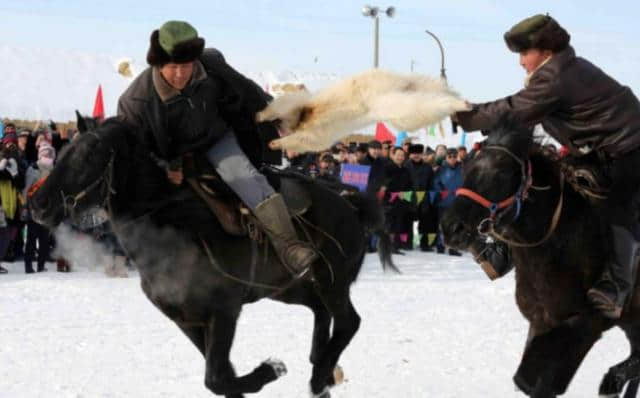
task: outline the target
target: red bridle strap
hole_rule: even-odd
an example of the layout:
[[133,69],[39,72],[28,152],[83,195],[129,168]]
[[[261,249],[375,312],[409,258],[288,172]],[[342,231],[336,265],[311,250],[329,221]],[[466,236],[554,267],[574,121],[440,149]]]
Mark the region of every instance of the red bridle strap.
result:
[[508,198],[497,203],[488,200],[482,196],[475,192],[466,188],[460,188],[456,190],[456,196],[465,196],[484,207],[490,210],[493,217],[496,211],[507,207],[513,204],[516,199],[516,195],[513,195]]

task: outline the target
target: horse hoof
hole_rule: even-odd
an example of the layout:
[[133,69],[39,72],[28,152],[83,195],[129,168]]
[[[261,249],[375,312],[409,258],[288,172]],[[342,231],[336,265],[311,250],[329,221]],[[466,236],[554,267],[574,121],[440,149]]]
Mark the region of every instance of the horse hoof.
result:
[[342,368],[338,364],[334,369],[333,374],[334,384],[337,385],[342,384],[344,381],[344,373]]
[[330,387],[326,386],[325,387],[320,393],[316,394],[311,393],[311,398],[330,398],[331,394],[330,396],[329,388]]
[[271,367],[275,374],[277,379],[278,378],[283,376],[287,374],[287,369],[284,363],[280,360],[273,358],[269,358],[262,363],[267,366]]

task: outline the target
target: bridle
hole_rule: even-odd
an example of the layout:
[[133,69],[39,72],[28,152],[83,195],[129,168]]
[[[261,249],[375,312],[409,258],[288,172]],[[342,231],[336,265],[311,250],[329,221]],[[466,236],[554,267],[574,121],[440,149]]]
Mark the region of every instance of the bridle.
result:
[[518,163],[521,169],[521,182],[516,192],[507,198],[498,202],[492,202],[476,192],[467,188],[460,188],[455,192],[456,196],[465,196],[480,205],[489,210],[489,216],[480,221],[477,227],[478,234],[485,236],[490,236],[513,246],[520,247],[533,247],[538,246],[548,240],[557,226],[560,216],[563,202],[564,184],[564,175],[560,173],[560,196],[553,215],[550,227],[542,239],[532,243],[524,242],[516,242],[505,237],[496,231],[496,227],[508,211],[515,208],[515,213],[509,224],[511,224],[518,220],[524,201],[527,200],[530,189],[539,190],[547,190],[547,187],[537,187],[533,185],[532,176],[532,166],[530,160],[524,161],[518,157],[506,148],[493,145],[484,147],[483,150],[496,150],[504,152]]
[[62,197],[62,204],[65,216],[75,220],[76,218],[76,208],[79,202],[91,192],[99,188],[104,194],[104,198],[100,207],[106,208],[111,194],[116,194],[112,184],[113,180],[115,152],[112,149],[110,159],[101,176],[90,184],[84,189],[75,195],[69,194],[65,194],[63,190],[59,190]]

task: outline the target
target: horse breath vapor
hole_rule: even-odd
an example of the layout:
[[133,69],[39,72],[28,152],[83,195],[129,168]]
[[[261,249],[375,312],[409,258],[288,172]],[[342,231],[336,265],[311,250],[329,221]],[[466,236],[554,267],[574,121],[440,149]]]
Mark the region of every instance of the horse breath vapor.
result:
[[470,109],[469,104],[447,85],[445,81],[418,74],[405,75],[387,71],[373,69],[339,82],[313,95],[304,91],[284,94],[273,101],[262,111],[258,113],[256,118],[258,122],[280,119],[280,128],[286,136],[271,142],[272,149],[286,149],[298,152],[319,151],[327,148],[344,136],[378,121],[386,121],[399,130],[413,131],[437,122],[456,112]]

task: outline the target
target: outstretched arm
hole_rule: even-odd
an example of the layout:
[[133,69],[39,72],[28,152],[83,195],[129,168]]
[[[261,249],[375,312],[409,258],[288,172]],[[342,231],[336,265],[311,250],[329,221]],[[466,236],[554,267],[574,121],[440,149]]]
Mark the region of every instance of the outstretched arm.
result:
[[467,112],[459,112],[455,114],[456,120],[466,131],[491,130],[506,114],[516,121],[531,126],[540,122],[549,114],[555,110],[559,102],[559,94],[553,76],[546,75],[539,70],[527,87],[515,94],[498,100],[481,104],[474,104],[472,110]]

